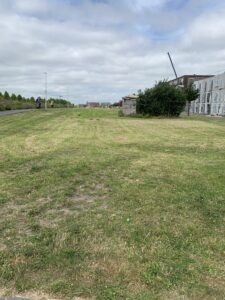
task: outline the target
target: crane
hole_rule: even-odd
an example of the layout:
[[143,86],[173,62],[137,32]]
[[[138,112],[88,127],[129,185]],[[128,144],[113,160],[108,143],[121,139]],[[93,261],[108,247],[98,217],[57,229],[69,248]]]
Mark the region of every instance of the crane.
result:
[[168,54],[172,67],[175,74],[176,79],[178,79],[178,78],[174,65],[171,57],[169,52],[166,54]]

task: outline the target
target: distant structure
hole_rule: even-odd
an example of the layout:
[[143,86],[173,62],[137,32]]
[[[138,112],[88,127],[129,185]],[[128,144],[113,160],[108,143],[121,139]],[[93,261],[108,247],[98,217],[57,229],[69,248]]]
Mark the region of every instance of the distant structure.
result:
[[135,94],[131,94],[122,98],[122,111],[125,116],[129,115],[133,115],[136,114],[136,108],[137,100],[139,97],[139,96]]
[[87,102],[86,105],[86,107],[91,108],[99,108],[99,107],[103,108],[107,108],[111,106],[111,103],[109,102]]
[[194,81],[204,79],[215,76],[213,75],[198,75],[194,74],[192,75],[184,75],[182,76],[169,81],[170,84],[178,86],[185,88],[186,88],[191,85]]
[[101,102],[100,105],[102,108],[109,108],[111,105],[111,103],[109,102]]
[[87,102],[86,106],[89,108],[96,108],[100,107],[100,103],[98,102]]
[[185,75],[178,77],[174,64],[171,57],[170,53],[169,52],[167,53],[172,67],[175,75],[175,79],[169,81],[170,84],[178,86],[185,88],[186,88],[192,84],[195,80],[199,80],[207,78],[214,76],[215,75],[195,75],[197,74],[189,75]]
[[[181,76],[169,81],[170,84],[173,85],[178,86],[182,88],[186,88],[192,84],[193,84],[195,80],[196,82],[197,80],[206,79],[214,76],[212,75],[198,75],[194,74],[192,75],[185,75]],[[185,110],[184,111],[188,113],[188,108],[189,104],[190,103],[186,102]]]
[[225,73],[219,75],[200,80],[194,82],[194,86],[199,90],[200,94],[199,98],[191,103],[191,113],[197,114],[208,115],[212,115],[225,116]]

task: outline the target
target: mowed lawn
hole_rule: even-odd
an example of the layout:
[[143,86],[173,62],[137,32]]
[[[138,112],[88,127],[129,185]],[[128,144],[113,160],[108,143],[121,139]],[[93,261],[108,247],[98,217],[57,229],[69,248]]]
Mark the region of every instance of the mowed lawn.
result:
[[86,299],[132,299],[138,300],[161,299],[225,299],[225,119],[202,118],[154,119],[119,118],[116,110],[86,109],[56,109],[54,110],[29,112],[0,118],[0,289],[12,294],[40,291],[50,294],[59,299],[72,299],[77,296]]

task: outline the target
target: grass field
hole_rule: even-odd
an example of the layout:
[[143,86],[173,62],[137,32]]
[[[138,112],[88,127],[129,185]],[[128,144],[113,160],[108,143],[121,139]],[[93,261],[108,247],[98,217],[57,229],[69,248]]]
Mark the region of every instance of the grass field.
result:
[[51,294],[60,299],[71,299],[76,296],[85,299],[131,299],[135,300],[166,299],[225,299],[225,120],[208,118],[152,119],[118,118],[117,111],[111,110],[66,109],[64,110],[34,111],[0,118],[0,287],[9,293],[24,293],[28,291],[40,291]]

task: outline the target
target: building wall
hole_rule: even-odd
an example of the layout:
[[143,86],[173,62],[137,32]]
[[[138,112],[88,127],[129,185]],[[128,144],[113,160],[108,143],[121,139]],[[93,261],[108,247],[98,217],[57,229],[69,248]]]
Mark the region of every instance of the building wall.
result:
[[216,115],[225,115],[225,73],[207,79],[196,81],[194,82],[194,86],[198,89],[199,89],[200,94],[199,98],[195,101],[192,102],[191,107],[191,112],[195,114]]
[[106,108],[110,107],[111,103],[109,102],[104,102],[100,103],[100,106],[104,108]]
[[122,111],[124,115],[129,115],[136,114],[136,103],[137,99],[123,99],[122,107]]
[[87,102],[87,107],[92,108],[100,107],[100,103],[96,102]]
[[186,75],[179,77],[176,79],[171,80],[168,82],[174,85],[179,85],[184,87],[185,88],[192,84],[194,81],[203,79],[208,78],[213,76],[211,75],[197,75],[193,74],[195,75]]

